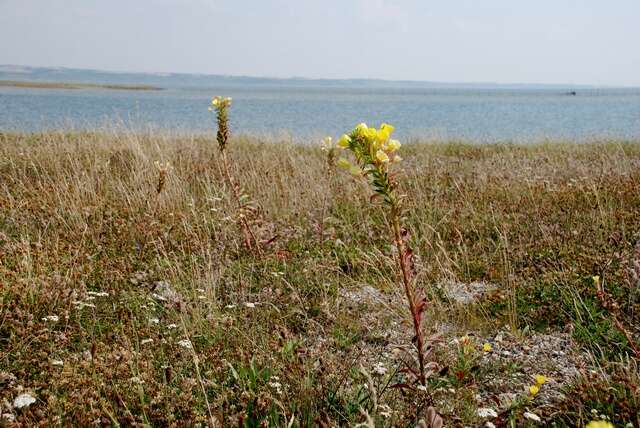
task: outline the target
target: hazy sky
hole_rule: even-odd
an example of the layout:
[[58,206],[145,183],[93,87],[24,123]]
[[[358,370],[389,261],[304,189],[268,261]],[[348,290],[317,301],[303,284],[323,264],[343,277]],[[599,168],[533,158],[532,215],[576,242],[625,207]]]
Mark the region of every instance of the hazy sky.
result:
[[640,86],[640,0],[127,0],[0,0],[0,64],[77,67],[122,71],[178,72],[285,77],[296,76],[330,78],[362,77],[456,82],[547,83],[578,83]]

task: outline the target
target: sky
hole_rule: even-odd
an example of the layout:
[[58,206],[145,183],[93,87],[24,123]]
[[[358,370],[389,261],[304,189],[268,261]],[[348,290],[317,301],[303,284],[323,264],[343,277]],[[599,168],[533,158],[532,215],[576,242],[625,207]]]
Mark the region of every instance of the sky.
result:
[[271,77],[346,78],[369,78],[450,82],[545,83],[640,86],[640,0],[248,0],[0,0],[0,64],[86,68],[115,71],[176,72]]

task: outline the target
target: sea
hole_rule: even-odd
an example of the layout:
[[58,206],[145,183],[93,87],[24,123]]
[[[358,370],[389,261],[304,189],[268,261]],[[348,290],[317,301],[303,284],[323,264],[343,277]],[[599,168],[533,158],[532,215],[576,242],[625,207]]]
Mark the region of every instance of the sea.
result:
[[89,130],[113,128],[147,132],[155,130],[183,133],[214,133],[214,115],[207,110],[212,96],[219,95],[232,97],[231,126],[233,133],[313,142],[325,135],[338,136],[362,122],[372,125],[388,122],[396,127],[398,137],[405,140],[456,140],[476,142],[535,142],[551,139],[555,140],[590,141],[601,139],[640,139],[640,88],[607,88],[565,85],[529,85],[455,84],[420,82],[392,82],[369,80],[335,80],[277,79],[177,74],[114,73],[101,71],[0,66],[0,80],[119,84],[143,84],[157,86],[160,90],[144,91],[101,89],[37,89],[0,86],[0,132],[35,132],[51,130]]

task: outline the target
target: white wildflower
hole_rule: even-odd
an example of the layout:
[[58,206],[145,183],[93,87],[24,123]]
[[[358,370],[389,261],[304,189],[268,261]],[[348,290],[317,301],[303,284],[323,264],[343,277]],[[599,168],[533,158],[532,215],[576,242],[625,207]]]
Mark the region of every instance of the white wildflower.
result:
[[11,423],[15,422],[15,417],[13,414],[9,413],[6,413],[2,414],[2,419],[4,419],[8,422]]
[[251,308],[251,309],[255,308],[256,304],[251,302],[245,302],[244,304],[247,308]]
[[176,329],[178,326],[176,324],[172,323],[172,324],[167,325],[167,329],[172,330],[172,329]]
[[489,408],[480,408],[478,409],[477,410],[477,415],[482,418],[485,418],[490,417],[494,418],[498,416],[497,412],[493,409]]
[[228,309],[233,309],[237,306],[233,304],[228,304],[230,305],[226,305],[225,308]]
[[427,392],[427,387],[424,385],[419,385],[418,384],[417,389],[424,392]]
[[391,409],[388,405],[384,404],[383,404],[379,406],[379,415],[386,419],[391,418],[392,414],[392,410]]
[[160,318],[153,317],[149,318],[149,323],[154,324],[159,324],[160,320],[158,319]]
[[36,402],[36,398],[31,395],[27,393],[25,393],[16,397],[13,402],[13,407],[19,409],[25,407],[27,407]]
[[379,375],[382,376],[386,374],[387,370],[385,366],[382,362],[378,362],[373,368],[372,371],[375,375]]
[[42,318],[42,321],[57,322],[59,321],[59,316],[55,315],[49,315]]
[[541,418],[536,414],[530,412],[526,412],[522,415],[526,418],[534,421],[539,422],[541,421]]
[[145,345],[153,342],[153,339],[149,338],[141,340],[140,344],[143,345]]
[[105,292],[99,292],[91,291],[87,291],[87,294],[94,297],[108,297],[109,295],[109,293]]
[[282,385],[278,382],[268,382],[269,386],[274,389],[278,395],[281,395],[282,393]]
[[193,346],[190,340],[186,339],[185,339],[178,341],[178,345],[185,349],[193,349]]

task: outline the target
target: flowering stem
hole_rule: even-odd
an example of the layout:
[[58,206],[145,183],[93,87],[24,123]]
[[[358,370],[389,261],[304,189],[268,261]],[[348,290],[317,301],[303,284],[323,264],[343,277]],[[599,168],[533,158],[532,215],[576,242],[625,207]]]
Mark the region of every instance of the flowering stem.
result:
[[403,284],[410,311],[412,316],[413,326],[416,339],[416,344],[419,367],[419,381],[421,385],[426,386],[426,379],[424,365],[423,340],[421,331],[420,318],[415,303],[415,291],[412,285],[408,266],[406,265],[405,254],[406,250],[403,238],[402,239],[400,220],[401,212],[397,202],[394,200],[391,206],[391,220],[394,233],[394,238],[397,250],[398,261],[402,274]]
[[[242,203],[238,187],[233,180],[232,176],[231,176],[229,164],[225,149],[222,146],[220,152],[221,152],[223,164],[223,168],[228,185],[231,187],[238,210],[242,212]],[[249,250],[253,250],[255,243],[255,249],[261,257],[263,254],[262,250],[244,214],[240,212],[240,220],[245,237],[245,242]]]

